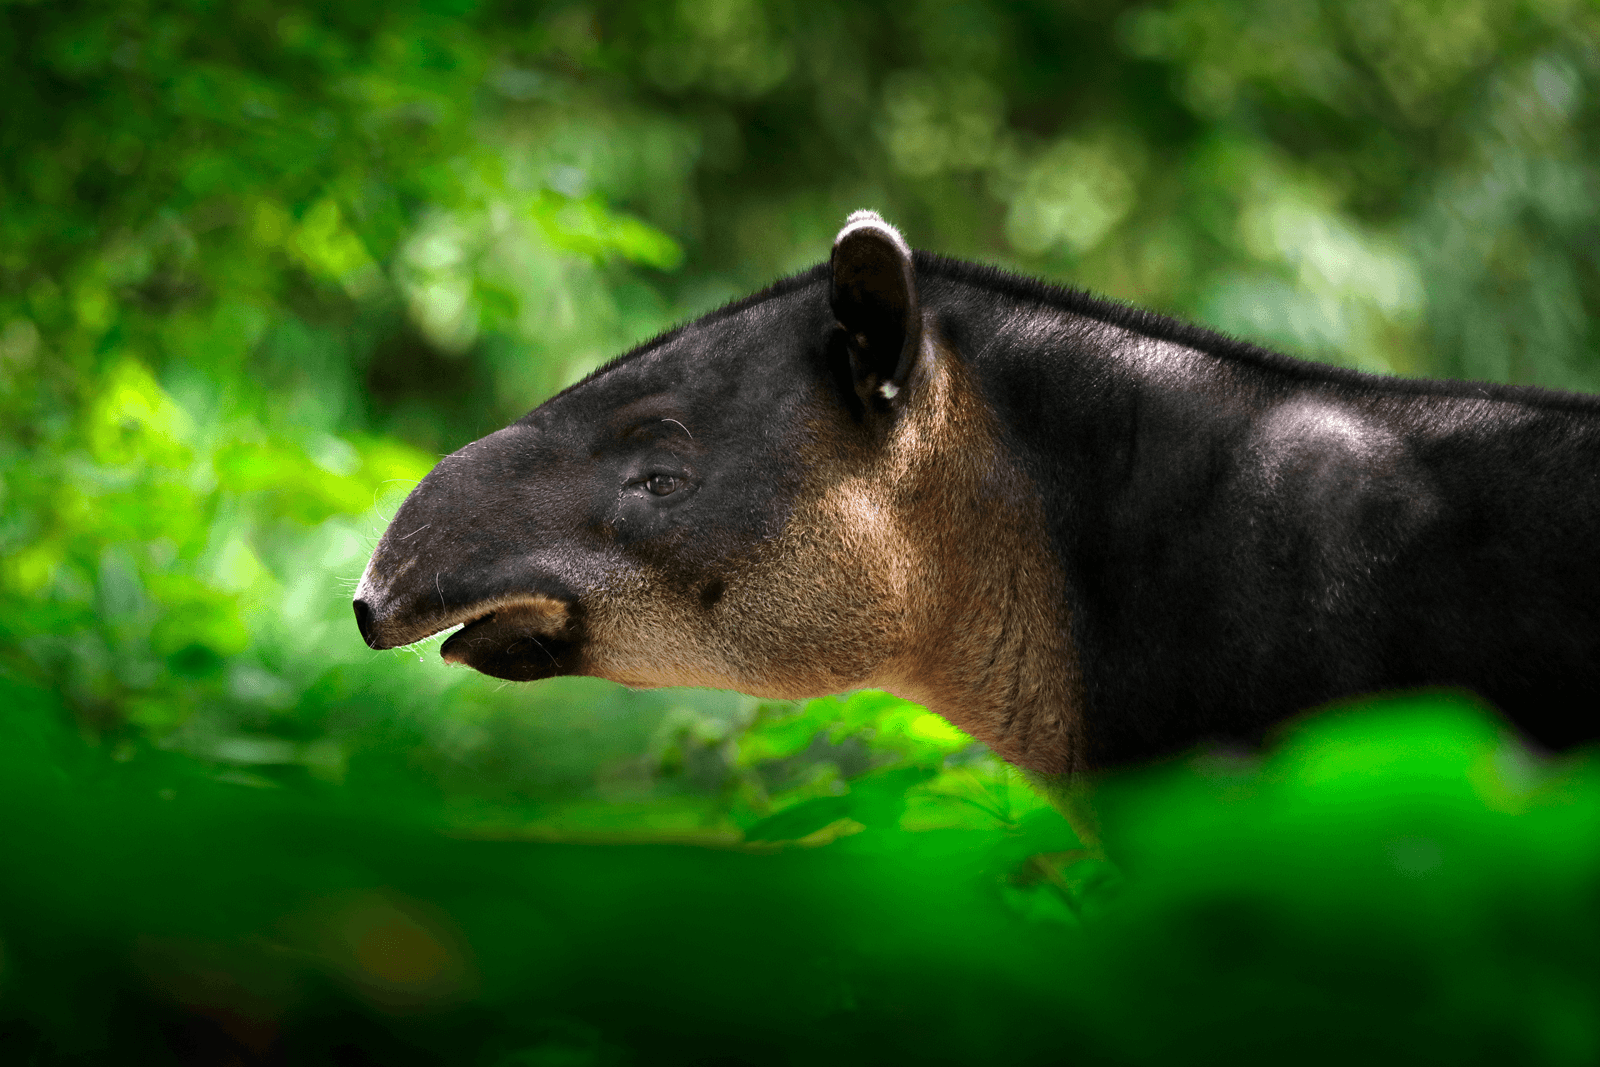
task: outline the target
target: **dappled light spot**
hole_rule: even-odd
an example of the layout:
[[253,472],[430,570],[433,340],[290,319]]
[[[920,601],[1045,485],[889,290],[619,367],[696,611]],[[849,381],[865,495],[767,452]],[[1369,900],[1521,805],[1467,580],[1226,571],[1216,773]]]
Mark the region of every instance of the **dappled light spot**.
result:
[[329,898],[312,911],[310,919],[323,957],[364,998],[380,1008],[399,1011],[441,1005],[472,993],[475,980],[466,947],[444,916],[428,906],[387,892],[372,891]]

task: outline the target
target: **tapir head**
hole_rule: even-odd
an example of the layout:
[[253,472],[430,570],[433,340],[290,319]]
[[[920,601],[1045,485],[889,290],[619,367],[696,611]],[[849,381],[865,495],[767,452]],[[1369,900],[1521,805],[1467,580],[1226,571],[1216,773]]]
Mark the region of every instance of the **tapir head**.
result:
[[[464,623],[441,647],[442,657],[497,677],[525,681],[570,674],[601,676],[635,687],[686,685],[731,688],[766,697],[803,698],[876,684],[931,702],[967,661],[994,661],[992,644],[964,613],[1008,610],[1005,595],[973,596],[974,554],[1020,552],[1034,573],[1042,531],[1013,470],[995,457],[993,429],[957,358],[925,327],[912,253],[898,233],[872,212],[857,212],[837,236],[829,263],[647,343],[551,399],[517,422],[444,458],[404,502],[372,556],[353,603],[361,634],[374,649],[406,645]],[[1012,548],[992,523],[1008,509],[1020,515]]]

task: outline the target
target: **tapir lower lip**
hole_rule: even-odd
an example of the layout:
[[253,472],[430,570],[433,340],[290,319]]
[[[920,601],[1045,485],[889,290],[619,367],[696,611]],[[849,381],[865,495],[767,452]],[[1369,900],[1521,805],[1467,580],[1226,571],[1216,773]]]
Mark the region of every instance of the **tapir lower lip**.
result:
[[532,681],[575,672],[579,643],[567,637],[538,632],[515,612],[493,611],[473,619],[449,637],[440,647],[440,655],[446,662],[463,664],[490,676],[509,680]]
[[496,614],[491,611],[465,622],[440,645],[440,656],[450,662],[465,662],[463,655],[465,645],[473,639],[469,636],[474,628],[491,623]]

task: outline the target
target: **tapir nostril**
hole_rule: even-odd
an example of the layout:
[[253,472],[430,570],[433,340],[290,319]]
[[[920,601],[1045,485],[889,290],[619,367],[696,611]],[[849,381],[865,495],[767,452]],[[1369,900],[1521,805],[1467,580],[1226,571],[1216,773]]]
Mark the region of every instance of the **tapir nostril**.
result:
[[369,647],[376,648],[373,631],[373,613],[371,608],[363,599],[354,599],[353,607],[358,627],[363,638]]

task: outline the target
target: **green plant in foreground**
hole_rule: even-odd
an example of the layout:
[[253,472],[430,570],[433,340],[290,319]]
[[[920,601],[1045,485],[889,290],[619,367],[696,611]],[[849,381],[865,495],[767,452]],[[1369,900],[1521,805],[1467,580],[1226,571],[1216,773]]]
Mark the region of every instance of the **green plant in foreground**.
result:
[[753,824],[760,845],[578,844],[463,837],[443,811],[364,785],[264,790],[223,782],[187,757],[118,762],[59,728],[47,694],[9,686],[6,691],[0,787],[10,811],[28,810],[0,861],[0,1048],[33,1062],[168,1057],[173,1033],[317,1063],[348,1047],[384,1062],[695,1062],[718,1055],[758,1062],[929,1060],[1060,1063],[1064,1047],[1086,1062],[1312,1062],[1585,1063],[1600,1052],[1600,1026],[1590,1007],[1600,995],[1600,777],[1592,760],[1532,758],[1478,707],[1454,697],[1410,697],[1311,717],[1262,757],[1201,754],[1161,767],[1106,776],[1095,792],[1120,877],[1088,877],[1070,862],[1054,878],[1018,872],[1073,845],[1062,821],[1025,817],[980,826],[910,829],[911,798],[933,778],[903,775],[899,823],[877,818],[890,791],[864,793],[859,832],[782,848]]

